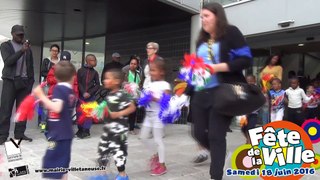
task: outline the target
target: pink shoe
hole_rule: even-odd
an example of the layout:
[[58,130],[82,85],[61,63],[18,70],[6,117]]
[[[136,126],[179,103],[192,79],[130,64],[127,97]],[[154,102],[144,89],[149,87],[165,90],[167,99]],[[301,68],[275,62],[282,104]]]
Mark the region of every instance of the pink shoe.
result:
[[159,157],[157,156],[153,156],[150,160],[150,170],[152,171],[157,168],[160,164],[159,163]]
[[163,166],[161,166],[159,165],[158,167],[153,170],[152,169],[151,175],[154,176],[159,176],[165,174],[167,172],[167,168]]

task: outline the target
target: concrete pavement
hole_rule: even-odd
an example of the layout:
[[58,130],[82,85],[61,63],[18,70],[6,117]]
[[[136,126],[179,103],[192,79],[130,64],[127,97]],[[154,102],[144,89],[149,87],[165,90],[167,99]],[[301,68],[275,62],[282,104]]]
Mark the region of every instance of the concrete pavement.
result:
[[[168,170],[167,174],[157,177],[150,176],[147,164],[151,154],[142,144],[137,135],[129,135],[128,145],[129,143],[128,154],[129,154],[126,169],[130,179],[145,180],[209,180],[209,169],[210,161],[206,161],[200,165],[194,165],[191,160],[195,157],[196,149],[196,143],[190,135],[190,126],[186,125],[170,125],[166,127],[164,140],[166,148],[166,163]],[[16,179],[31,180],[41,179],[41,173],[35,173],[35,169],[41,169],[41,161],[48,144],[44,136],[32,122],[29,125],[26,135],[33,138],[33,142],[28,142],[22,141],[21,146],[22,156],[22,160],[12,162],[8,162],[5,153],[4,145],[0,146],[0,153],[2,156],[2,162],[0,162],[0,170],[1,174],[0,179]],[[71,167],[84,167],[82,168],[96,167],[95,160],[97,157],[97,147],[100,136],[102,132],[102,124],[93,125],[91,132],[91,138],[85,139],[74,139],[72,146]],[[237,127],[233,127],[233,133],[228,133],[227,140],[227,146],[228,152],[225,169],[231,167],[230,158],[232,152],[246,141]],[[99,171],[74,172],[69,172],[69,180],[87,179],[91,176],[97,175],[103,173]],[[9,168],[18,167],[19,166],[28,165],[30,174],[12,178],[9,177]],[[118,174],[114,164],[112,163],[106,170],[111,176]],[[318,170],[316,176],[306,176],[302,179],[320,179],[320,173]],[[223,179],[241,179],[238,177],[226,177]],[[320,152],[319,144],[315,149]]]

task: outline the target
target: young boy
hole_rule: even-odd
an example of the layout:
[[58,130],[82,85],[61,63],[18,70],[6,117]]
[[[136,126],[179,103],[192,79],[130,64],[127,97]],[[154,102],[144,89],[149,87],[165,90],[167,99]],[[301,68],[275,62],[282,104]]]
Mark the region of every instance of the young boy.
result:
[[[49,87],[48,92],[47,94],[50,99],[53,93],[53,90],[56,85],[58,82],[55,76],[55,65],[53,65],[49,71],[47,75],[46,82],[47,80],[47,84]],[[71,60],[71,54],[67,51],[62,51],[60,57],[60,61],[66,61],[70,62]],[[77,98],[79,97],[78,86],[77,77],[75,72],[74,76],[74,80],[72,84],[72,87],[75,94]],[[42,132],[45,132],[47,128],[46,121],[46,119],[39,124],[39,125]]]
[[310,101],[311,98],[307,97],[303,89],[299,88],[299,82],[298,78],[295,77],[290,79],[290,87],[285,91],[287,100],[288,102],[288,121],[290,121],[300,126],[301,126],[304,120],[302,109],[303,101],[306,103]]
[[128,115],[135,111],[136,108],[133,102],[123,90],[119,90],[123,81],[124,77],[123,73],[118,69],[112,69],[105,72],[103,84],[106,89],[110,90],[107,96],[106,95],[106,100],[108,105],[109,115],[106,119],[107,123],[104,125],[103,129],[104,133],[102,134],[98,148],[98,152],[100,156],[98,159],[99,166],[106,166],[109,161],[109,156],[113,156],[119,173],[116,178],[116,180],[127,180],[129,179],[125,172],[125,166],[127,155],[127,148],[128,120]]
[[[241,129],[243,133],[246,138],[246,144],[250,144],[250,139],[248,134],[248,130],[255,128],[256,125],[258,120],[258,110],[255,111],[251,113],[246,115],[247,122]],[[256,77],[253,75],[247,75],[246,78],[247,83],[251,85],[256,85]]]
[[[75,68],[70,62],[66,61],[61,61],[55,65],[55,76],[58,82],[58,84],[54,87],[52,96],[51,100],[46,96],[40,86],[36,87],[33,91],[33,94],[40,99],[40,100],[48,110],[48,130],[46,134],[49,144],[48,148],[43,159],[43,169],[54,168],[68,168],[70,163],[71,155],[71,146],[73,137],[72,118],[72,112],[75,106],[76,101],[76,97],[72,89],[72,84],[74,80],[74,75],[76,72]],[[57,179],[67,179],[67,172],[55,172],[53,173],[44,173],[43,176],[44,178]]]
[[[93,68],[96,67],[97,63],[96,57],[92,54],[88,54],[86,57],[86,63],[83,67],[78,70],[77,74],[79,93],[79,97],[80,101],[79,104],[81,104],[81,102],[87,102],[94,101],[96,92],[99,90],[100,86],[99,73]],[[90,137],[90,130],[92,123],[92,119],[88,118],[83,122],[85,123],[82,124],[78,124],[78,132],[77,130],[76,136],[80,138],[81,139],[85,138]]]
[[269,92],[269,94],[271,102],[271,122],[283,120],[285,105],[285,92],[282,88],[281,90],[281,80],[278,78],[274,78],[271,82],[272,88]]

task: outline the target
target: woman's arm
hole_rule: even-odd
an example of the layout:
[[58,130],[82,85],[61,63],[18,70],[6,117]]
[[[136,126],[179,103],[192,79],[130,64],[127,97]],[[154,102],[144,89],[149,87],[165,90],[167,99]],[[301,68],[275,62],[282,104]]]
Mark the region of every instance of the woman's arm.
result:
[[228,72],[241,71],[252,66],[252,57],[250,49],[247,44],[242,34],[238,28],[234,26],[230,26],[227,28],[227,32],[225,36],[226,45],[231,47],[227,47],[227,49],[230,49],[229,54],[229,59],[222,63],[212,65],[213,68],[215,72]]
[[282,78],[283,68],[280,66],[279,66],[276,76],[278,78],[281,80],[282,80]]
[[230,70],[229,65],[226,63],[221,63],[217,64],[213,64],[212,66],[213,70],[214,73],[223,72],[229,72]]
[[265,68],[263,68],[259,74],[260,80],[262,80],[262,78],[265,73]]

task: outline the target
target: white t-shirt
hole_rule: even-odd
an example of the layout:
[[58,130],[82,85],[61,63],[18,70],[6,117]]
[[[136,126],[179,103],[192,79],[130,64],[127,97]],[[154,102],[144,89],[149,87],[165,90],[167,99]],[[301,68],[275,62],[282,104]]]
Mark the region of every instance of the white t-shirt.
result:
[[298,87],[295,89],[291,88],[291,87],[286,90],[286,94],[288,98],[288,107],[291,108],[300,108],[302,107],[302,103],[304,102],[306,103],[310,101],[312,99],[309,97],[307,97],[303,89],[302,89]]
[[148,64],[147,64],[144,69],[144,74],[145,78],[143,84],[143,89],[146,89],[149,85],[151,82],[150,69]]
[[[163,93],[167,90],[171,90],[170,84],[168,82],[164,81],[153,81],[155,82],[150,82],[146,88],[146,90],[152,92],[153,97],[159,99],[160,99]],[[160,106],[158,102],[156,102],[152,101],[148,107],[147,106],[146,111],[160,111]]]

